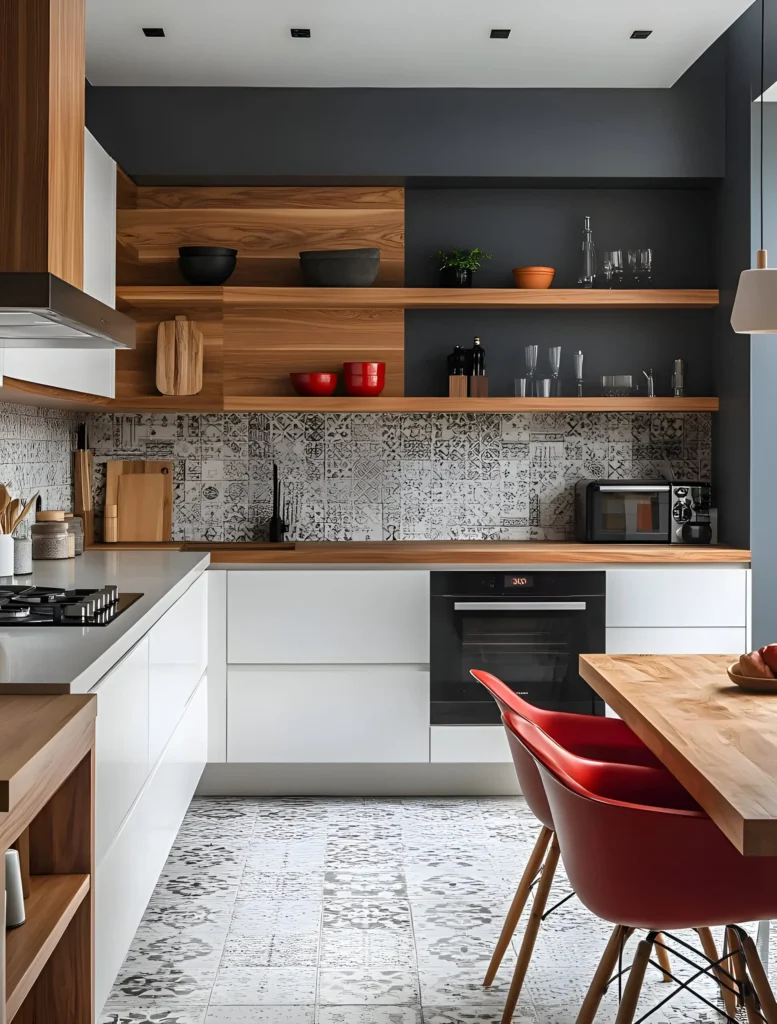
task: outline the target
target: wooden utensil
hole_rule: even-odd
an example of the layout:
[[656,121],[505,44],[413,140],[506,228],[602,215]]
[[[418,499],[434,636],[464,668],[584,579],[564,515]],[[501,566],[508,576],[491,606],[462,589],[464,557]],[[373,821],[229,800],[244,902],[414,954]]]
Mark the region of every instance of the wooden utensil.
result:
[[189,320],[183,315],[177,315],[174,321],[163,321],[158,325],[157,343],[156,386],[163,395],[193,395],[199,393],[203,386],[203,364],[204,344],[203,335],[195,322]]
[[21,511],[12,522],[11,527],[11,531],[12,533],[26,517],[33,508],[39,495],[37,491],[34,496],[26,503]]
[[118,541],[123,542],[156,542],[164,540],[164,526],[165,502],[167,491],[167,478],[161,474],[127,474],[121,476],[118,483]]
[[5,484],[0,484],[0,531],[3,533],[8,533],[5,513],[12,500],[7,488]]

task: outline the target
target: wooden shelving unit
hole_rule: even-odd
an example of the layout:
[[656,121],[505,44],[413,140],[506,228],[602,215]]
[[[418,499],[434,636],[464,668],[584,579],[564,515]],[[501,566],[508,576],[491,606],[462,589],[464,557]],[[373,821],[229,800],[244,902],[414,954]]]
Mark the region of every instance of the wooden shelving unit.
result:
[[717,397],[657,398],[640,397],[624,398],[511,398],[507,397],[454,399],[439,397],[369,398],[335,397],[330,398],[274,397],[264,398],[227,396],[225,400],[225,411],[238,412],[422,413],[438,412],[453,413],[488,412],[492,413],[567,412],[717,412],[720,403]]
[[475,288],[467,289],[385,287],[357,288],[261,287],[197,287],[182,285],[122,285],[117,288],[117,299],[135,309],[176,306],[191,310],[221,308],[225,310],[246,308],[343,309],[431,309],[454,308],[521,309],[710,309],[719,305],[719,291],[712,289],[624,289],[620,290]]
[[7,933],[6,942],[6,1014],[8,1022],[15,1016],[90,890],[90,876],[85,874],[62,874],[58,875],[33,875],[30,879],[30,895],[25,901],[26,921],[24,925]]

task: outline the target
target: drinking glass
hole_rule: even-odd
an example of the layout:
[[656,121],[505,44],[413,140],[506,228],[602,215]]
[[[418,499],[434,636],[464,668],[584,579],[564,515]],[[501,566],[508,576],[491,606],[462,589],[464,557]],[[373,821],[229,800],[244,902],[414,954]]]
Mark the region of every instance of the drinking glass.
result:
[[653,256],[652,249],[647,248],[645,249],[636,249],[627,251],[627,258],[628,274],[630,279],[636,286],[641,287],[652,284],[653,268]]
[[551,378],[540,378],[536,380],[536,393],[537,397],[547,398],[551,397],[551,388],[552,382]]
[[604,252],[602,258],[604,285],[609,288],[621,287],[623,283],[623,255],[621,249],[612,251]]
[[523,398],[527,397],[529,393],[527,389],[527,378],[523,377],[514,379],[515,391],[515,397],[519,397]]

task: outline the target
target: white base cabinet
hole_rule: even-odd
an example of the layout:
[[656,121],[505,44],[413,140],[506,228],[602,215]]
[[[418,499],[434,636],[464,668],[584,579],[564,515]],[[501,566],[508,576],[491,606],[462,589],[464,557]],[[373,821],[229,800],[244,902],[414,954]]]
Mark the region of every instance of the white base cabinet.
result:
[[195,791],[207,759],[207,677],[203,677],[138,801],[96,869],[95,890],[95,1005],[99,1015],[125,957]]
[[413,666],[230,666],[227,677],[227,701],[228,713],[227,758],[228,762],[289,763],[384,763],[429,762],[429,673]]
[[500,724],[481,726],[430,726],[430,762],[435,763],[459,764],[468,763],[486,764],[511,763],[512,759],[504,727]]

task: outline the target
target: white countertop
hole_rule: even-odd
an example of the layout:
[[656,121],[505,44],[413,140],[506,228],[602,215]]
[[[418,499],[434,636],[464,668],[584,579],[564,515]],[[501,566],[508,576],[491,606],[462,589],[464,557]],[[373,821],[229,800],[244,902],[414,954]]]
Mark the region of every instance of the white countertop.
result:
[[87,552],[74,559],[33,562],[33,575],[0,581],[8,583],[73,588],[115,584],[124,592],[139,592],[144,595],[107,626],[75,627],[0,627],[0,693],[39,692],[87,692],[137,642],[208,566],[209,554],[162,551]]

